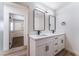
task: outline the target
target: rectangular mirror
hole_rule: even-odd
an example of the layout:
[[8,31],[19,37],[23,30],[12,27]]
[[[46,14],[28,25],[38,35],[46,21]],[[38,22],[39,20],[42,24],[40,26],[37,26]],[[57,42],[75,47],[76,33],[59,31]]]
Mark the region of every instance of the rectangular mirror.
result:
[[24,46],[24,20],[25,20],[23,15],[16,14],[10,13],[9,16],[9,49],[15,48],[19,47]]
[[54,31],[56,30],[56,20],[55,16],[51,16],[50,14],[49,19],[49,30]]
[[34,27],[33,25],[34,30],[39,31],[45,30],[45,13],[41,12],[40,10],[34,9],[33,14],[33,23]]

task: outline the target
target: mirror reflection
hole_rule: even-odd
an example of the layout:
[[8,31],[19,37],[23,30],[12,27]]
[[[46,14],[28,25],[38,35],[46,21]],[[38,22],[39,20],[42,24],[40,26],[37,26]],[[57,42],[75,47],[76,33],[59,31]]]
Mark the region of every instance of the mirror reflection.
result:
[[24,33],[23,35],[24,29],[24,16],[10,13],[9,16],[9,31],[10,29],[9,34],[9,49],[19,47],[24,45]]
[[49,19],[49,30],[53,31],[53,34],[55,32],[56,28],[56,20],[55,16],[51,16],[50,14]]
[[40,35],[40,31],[46,30],[45,29],[45,13],[42,12],[42,11],[35,9],[34,8],[33,15],[33,23],[34,27],[33,25],[34,30],[36,30],[38,35]]
[[34,16],[33,14],[34,18],[34,30],[39,30],[40,31],[45,30],[45,14],[43,12],[36,9],[34,9],[34,14],[33,12]]

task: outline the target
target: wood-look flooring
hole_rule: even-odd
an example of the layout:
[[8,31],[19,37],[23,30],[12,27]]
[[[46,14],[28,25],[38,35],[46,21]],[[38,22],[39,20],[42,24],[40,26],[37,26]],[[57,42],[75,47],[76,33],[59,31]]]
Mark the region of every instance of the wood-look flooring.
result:
[[25,46],[20,46],[22,47],[13,48],[7,51],[4,51],[0,52],[0,56],[27,56],[27,47]]
[[76,55],[64,49],[63,50],[59,52],[56,56],[74,56]]
[[[14,48],[7,51],[0,52],[0,57],[1,55],[4,56],[27,56],[27,47],[26,46],[22,46],[20,47]],[[74,54],[64,49],[63,50],[59,52],[56,56],[76,56]]]

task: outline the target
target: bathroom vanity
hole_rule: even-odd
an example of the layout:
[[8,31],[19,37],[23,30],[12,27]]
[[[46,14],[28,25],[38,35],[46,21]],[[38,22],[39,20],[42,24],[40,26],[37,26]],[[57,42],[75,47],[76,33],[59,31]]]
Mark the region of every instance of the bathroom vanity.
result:
[[65,34],[63,33],[59,34],[53,34],[39,35],[30,35],[30,56],[53,56],[60,52],[61,50],[65,48]]
[[45,12],[39,11],[41,10],[34,9],[33,12],[33,30],[36,31],[37,31],[37,35],[30,35],[30,55],[33,56],[53,56],[60,52],[61,50],[65,48],[65,34],[63,33],[59,33],[55,34],[56,28],[56,16],[50,15],[49,16],[49,20],[48,18],[49,22],[49,25],[48,23],[49,28],[49,32],[50,30],[52,34],[48,33],[46,34],[42,34],[44,33],[40,34],[42,33],[40,32],[45,30]]

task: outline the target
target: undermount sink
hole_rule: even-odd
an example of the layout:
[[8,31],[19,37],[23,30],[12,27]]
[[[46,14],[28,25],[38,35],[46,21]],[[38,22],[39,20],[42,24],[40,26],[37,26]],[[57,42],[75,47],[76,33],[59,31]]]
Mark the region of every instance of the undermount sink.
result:
[[34,35],[37,36],[48,36],[44,34],[40,35]]
[[45,34],[41,34],[39,35],[30,35],[31,38],[37,39],[47,37],[49,36]]
[[37,40],[38,39],[45,38],[53,36],[60,35],[64,33],[60,33],[56,34],[57,33],[53,34],[49,33],[44,33],[46,34],[34,35],[30,35],[30,38]]

